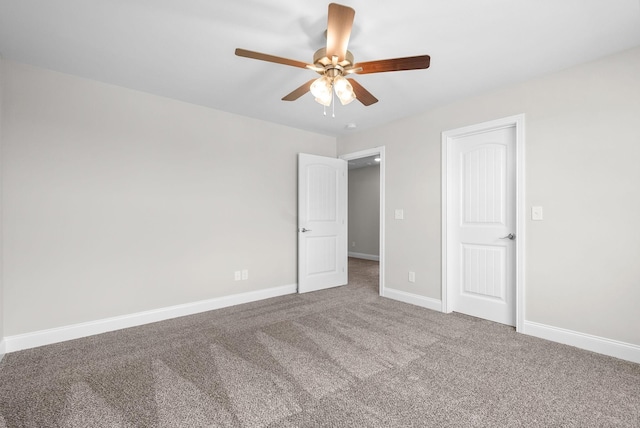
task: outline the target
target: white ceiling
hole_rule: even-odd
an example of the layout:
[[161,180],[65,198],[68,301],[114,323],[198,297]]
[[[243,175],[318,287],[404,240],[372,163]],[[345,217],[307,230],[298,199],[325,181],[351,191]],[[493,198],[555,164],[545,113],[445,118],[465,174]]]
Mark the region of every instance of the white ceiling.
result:
[[[362,75],[356,79],[381,101],[367,108],[357,102],[346,106],[336,105],[335,118],[323,115],[323,108],[308,94],[293,103],[279,99],[316,75],[312,71],[237,57],[233,50],[238,47],[311,63],[313,52],[324,45],[328,0],[0,0],[0,53],[5,58],[92,79],[328,135],[352,133],[486,91],[591,60],[640,45],[640,0],[395,0],[391,2],[364,0],[341,0],[357,11],[349,48],[358,62],[424,54],[431,54],[431,68],[423,70]],[[345,129],[348,123],[357,124],[355,130]]]

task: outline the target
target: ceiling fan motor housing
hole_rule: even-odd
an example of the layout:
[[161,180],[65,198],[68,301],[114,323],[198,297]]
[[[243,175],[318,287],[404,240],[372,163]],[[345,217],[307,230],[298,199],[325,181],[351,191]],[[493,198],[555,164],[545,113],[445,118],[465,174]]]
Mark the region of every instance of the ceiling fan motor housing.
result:
[[326,48],[321,48],[314,53],[313,60],[313,64],[318,67],[317,72],[322,75],[327,75],[330,77],[334,77],[345,74],[345,69],[348,69],[352,67],[354,63],[354,57],[352,53],[347,50],[343,61],[338,62],[337,57],[329,58],[326,54]]

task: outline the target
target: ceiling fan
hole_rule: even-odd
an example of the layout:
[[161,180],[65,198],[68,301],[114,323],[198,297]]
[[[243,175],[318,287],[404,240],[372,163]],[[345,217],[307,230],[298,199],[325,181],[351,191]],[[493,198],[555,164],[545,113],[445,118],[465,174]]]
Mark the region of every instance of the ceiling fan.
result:
[[331,3],[328,8],[328,21],[326,35],[327,42],[325,47],[315,52],[312,64],[238,48],[234,53],[239,56],[296,67],[309,69],[319,73],[321,77],[310,80],[281,99],[285,101],[292,101],[296,100],[306,93],[311,92],[317,102],[325,106],[331,105],[334,92],[344,106],[357,98],[366,107],[379,101],[375,97],[354,79],[344,77],[353,74],[365,74],[429,68],[431,56],[427,55],[355,63],[353,54],[347,48],[354,20],[355,10],[347,6]]

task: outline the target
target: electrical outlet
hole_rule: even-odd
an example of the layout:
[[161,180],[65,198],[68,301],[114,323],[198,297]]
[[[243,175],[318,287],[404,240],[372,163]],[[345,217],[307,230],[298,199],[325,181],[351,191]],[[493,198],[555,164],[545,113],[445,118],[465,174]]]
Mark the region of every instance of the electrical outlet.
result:
[[414,283],[415,283],[416,279],[415,278],[415,272],[411,271],[409,271],[408,274],[408,281]]
[[352,241],[352,247],[355,247],[356,245],[355,241]]
[[248,271],[249,270],[246,269],[242,270],[241,275],[242,280],[247,280],[248,278]]
[[240,281],[242,279],[241,276],[241,271],[235,271],[234,274],[234,280],[236,281]]

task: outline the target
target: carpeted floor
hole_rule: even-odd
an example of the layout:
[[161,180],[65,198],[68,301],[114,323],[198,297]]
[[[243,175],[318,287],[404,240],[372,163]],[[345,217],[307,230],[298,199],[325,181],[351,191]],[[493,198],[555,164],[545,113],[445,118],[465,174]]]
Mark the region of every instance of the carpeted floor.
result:
[[351,258],[349,286],[302,295],[291,295],[10,354],[0,364],[0,427],[464,427],[640,427],[640,365],[514,333],[513,328],[457,314],[446,315],[377,296],[377,263]]

